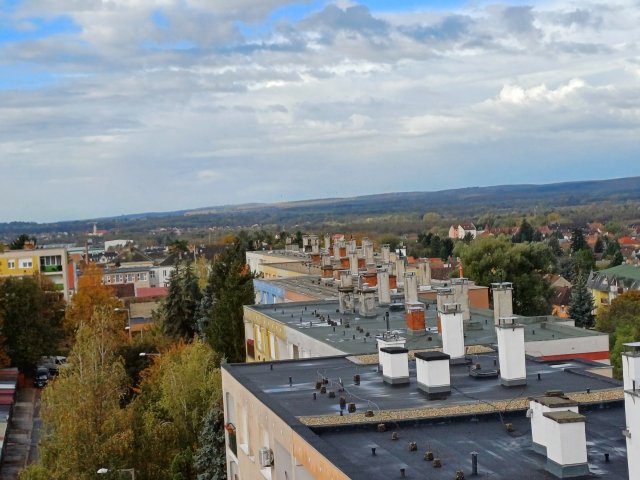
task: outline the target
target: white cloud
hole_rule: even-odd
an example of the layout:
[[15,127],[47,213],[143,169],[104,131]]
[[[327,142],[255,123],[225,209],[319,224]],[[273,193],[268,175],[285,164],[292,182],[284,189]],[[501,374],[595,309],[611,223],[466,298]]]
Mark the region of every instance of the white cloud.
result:
[[[481,2],[450,11],[372,12],[352,1],[325,6],[299,22],[267,20],[274,9],[293,3],[285,0],[144,0],[32,0],[4,16],[20,28],[34,30],[33,18],[67,16],[80,30],[0,45],[0,162],[8,182],[18,182],[31,202],[0,204],[0,220],[37,219],[197,207],[211,204],[278,200],[399,190],[433,189],[507,181],[487,174],[519,155],[523,160],[509,170],[514,181],[530,180],[531,165],[541,166],[540,158],[557,159],[539,182],[571,178],[585,159],[606,158],[609,176],[640,174],[636,157],[640,135],[640,31],[637,27],[637,2],[617,0],[605,4],[552,0],[531,8]],[[45,183],[36,178],[74,187],[60,189],[55,210],[40,208],[48,201]],[[357,173],[361,181],[354,185],[353,175],[331,176],[331,183],[306,181],[340,169]],[[154,24],[153,12],[160,12],[168,26]],[[246,39],[243,30],[246,24],[257,30]]]

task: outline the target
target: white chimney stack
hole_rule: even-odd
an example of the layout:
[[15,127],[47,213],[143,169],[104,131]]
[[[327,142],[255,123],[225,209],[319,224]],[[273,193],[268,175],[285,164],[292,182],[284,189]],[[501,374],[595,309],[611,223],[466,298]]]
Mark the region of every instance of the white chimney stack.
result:
[[463,315],[463,320],[467,321],[471,318],[470,314],[469,303],[469,284],[468,279],[464,278],[459,278],[455,279],[452,279],[452,286],[454,294],[454,303],[460,303]]
[[590,474],[587,461],[586,434],[585,423],[586,417],[572,411],[556,411],[544,413],[543,416],[548,420],[547,457],[546,469],[558,478],[585,476]]
[[392,385],[409,384],[408,353],[408,349],[401,347],[385,347],[380,349],[380,364],[382,365],[383,375],[383,381]]
[[630,479],[640,478],[640,365],[640,342],[624,343],[625,350],[622,354],[622,359],[625,407],[626,427],[625,432],[627,451],[628,466]]
[[331,246],[331,238],[329,234],[325,234],[324,239],[324,247],[327,254],[329,254],[329,253]]
[[398,258],[395,262],[395,273],[399,284],[399,282],[404,280],[405,268],[405,263],[404,258]]
[[391,297],[389,281],[389,273],[387,269],[383,268],[377,271],[377,282],[379,305],[389,305],[391,302]]
[[442,331],[441,326],[441,313],[444,308],[444,305],[448,303],[455,303],[454,300],[453,290],[448,287],[440,287],[436,289],[436,310],[438,329],[439,333],[443,332]]
[[546,395],[530,398],[529,406],[530,410],[532,441],[534,451],[547,456],[548,437],[552,434],[548,431],[550,420],[542,414],[554,411],[570,411],[578,413],[578,402],[570,399],[565,396],[559,391],[557,395],[553,395],[549,391]]
[[376,307],[375,298],[376,290],[372,288],[368,288],[364,289],[361,289],[359,293],[359,314],[364,317],[373,317],[377,316],[377,311]]
[[405,304],[414,303],[418,303],[418,287],[417,278],[414,272],[409,272],[404,274],[404,300]]
[[445,398],[449,395],[451,390],[450,369],[450,356],[442,352],[431,351],[429,352],[415,352],[418,388],[422,391],[426,393],[429,400]]
[[388,333],[384,333],[382,337],[377,339],[377,343],[379,360],[378,363],[380,371],[382,371],[382,358],[381,349],[389,347],[398,347],[405,348],[406,338],[395,335],[392,335]]
[[367,238],[363,238],[362,242],[363,256],[365,259],[365,264],[370,264],[374,263],[374,256],[373,243]]
[[443,305],[442,310],[439,312],[441,321],[441,327],[443,351],[449,355],[452,363],[459,363],[465,359],[465,350],[462,312],[459,304],[453,303],[448,303]]
[[498,325],[500,318],[508,318],[513,316],[512,285],[512,283],[506,282],[500,283],[492,283],[491,285],[493,294],[494,316],[494,324]]
[[385,244],[381,246],[382,262],[386,264],[390,263],[390,246],[389,244]]
[[349,258],[349,263],[351,275],[355,275],[354,276],[358,275],[359,271],[358,262],[358,256],[356,252],[352,252],[348,254]]
[[526,368],[524,338],[524,326],[517,323],[516,317],[509,317],[507,318],[500,318],[496,327],[496,332],[498,344],[501,384],[506,387],[526,385]]
[[427,258],[424,258],[419,260],[417,271],[418,278],[418,282],[420,286],[431,286],[431,269],[429,261]]
[[[342,286],[338,288],[339,306],[339,313],[346,314],[355,313],[354,296],[354,290],[353,286]],[[345,278],[344,276],[341,278]]]

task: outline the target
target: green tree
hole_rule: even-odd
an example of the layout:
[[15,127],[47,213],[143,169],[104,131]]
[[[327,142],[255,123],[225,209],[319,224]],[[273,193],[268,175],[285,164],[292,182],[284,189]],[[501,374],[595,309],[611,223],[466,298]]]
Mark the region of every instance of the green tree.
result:
[[624,259],[620,250],[618,249],[614,254],[608,267],[612,267],[617,266],[623,264],[624,260]]
[[587,276],[582,272],[576,275],[572,286],[571,297],[569,308],[569,315],[575,321],[577,326],[587,328],[591,328],[594,323],[594,314],[593,316],[594,302],[593,297],[587,286]]
[[195,478],[195,468],[190,453],[200,448],[199,437],[203,424],[203,419],[212,406],[222,403],[221,381],[218,356],[205,342],[195,339],[190,343],[178,342],[154,358],[149,368],[144,371],[139,393],[130,406],[134,435],[130,456],[131,464],[135,466],[137,477],[150,480],[173,480],[177,478]]
[[572,230],[571,237],[571,252],[574,253],[579,251],[585,249],[589,248],[583,233],[581,229],[577,228]]
[[454,243],[452,239],[450,238],[445,238],[441,243],[440,252],[439,250],[439,255],[441,259],[446,260],[453,254],[454,247]]
[[469,245],[458,243],[454,253],[461,258],[467,276],[478,284],[487,286],[495,282],[508,281],[514,284],[514,312],[523,315],[543,315],[551,313],[551,306],[549,301],[551,293],[548,284],[543,278],[544,274],[552,272],[555,267],[555,257],[549,247],[543,243],[513,244],[508,237],[487,237],[478,239]]
[[23,249],[26,243],[31,242],[35,245],[37,240],[35,237],[31,237],[25,234],[22,234],[12,241],[9,246],[10,250],[19,250]]
[[605,248],[605,246],[604,242],[601,237],[598,237],[595,243],[594,248],[594,252],[597,253],[603,253]]
[[535,231],[529,222],[524,217],[517,232],[513,237],[512,241],[515,243],[532,242],[535,232]]
[[64,336],[63,328],[64,308],[65,304],[62,295],[46,277],[37,275],[30,277],[9,277],[0,283],[0,316],[3,322],[3,333],[7,353],[11,359],[12,364],[24,371],[33,368],[41,356],[59,353],[60,343]]
[[559,241],[557,237],[552,235],[549,239],[547,243],[548,245],[556,256],[559,257],[563,256],[564,253],[560,245]]
[[120,408],[120,400],[126,389],[127,379],[122,360],[116,353],[125,340],[120,320],[112,310],[102,308],[95,311],[91,322],[81,324],[77,331],[76,342],[70,355],[68,367],[61,370],[58,378],[47,386],[42,395],[42,416],[44,433],[39,445],[39,465],[47,470],[48,478],[53,480],[84,479],[91,480],[95,478],[95,471],[102,466],[109,469],[128,468],[127,460],[131,452],[131,433],[127,411]]
[[207,413],[203,421],[203,424],[199,439],[200,447],[195,453],[194,463],[198,473],[198,480],[226,480],[226,476],[224,418],[224,414],[222,409],[218,405],[214,405]]
[[243,305],[254,304],[253,276],[244,262],[244,253],[239,245],[235,244],[227,249],[213,261],[209,280],[210,290],[213,294],[215,299],[211,310],[210,320],[205,332],[205,337],[214,350],[218,352],[230,362],[243,362],[245,359]]
[[586,275],[591,271],[595,269],[595,257],[593,252],[590,248],[586,248],[577,251],[573,253],[573,257],[575,260],[575,271],[577,275],[581,274]]
[[197,314],[201,296],[197,278],[190,263],[183,264],[177,263],[170,276],[168,292],[163,305],[163,324],[165,333],[170,336],[175,337],[181,337],[187,339],[192,339],[196,331]]
[[614,375],[619,379],[622,373],[621,364],[621,354],[624,348],[622,344],[631,342],[640,341],[640,291],[629,291],[620,295],[612,301],[610,307],[599,309],[596,321],[596,329],[609,334],[610,340],[610,359],[614,369]]

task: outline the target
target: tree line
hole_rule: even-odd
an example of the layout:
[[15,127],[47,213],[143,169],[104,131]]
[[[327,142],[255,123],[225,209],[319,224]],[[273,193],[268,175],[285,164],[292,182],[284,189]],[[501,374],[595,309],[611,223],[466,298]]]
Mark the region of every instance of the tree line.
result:
[[237,239],[206,268],[206,282],[200,281],[193,263],[178,263],[171,279],[168,296],[156,313],[154,325],[141,336],[129,337],[125,329],[127,322],[124,306],[102,282],[99,269],[88,267],[80,278],[78,290],[68,307],[62,324],[67,340],[72,344],[68,357],[68,365],[43,391],[41,412],[44,434],[38,446],[39,460],[20,473],[20,480],[95,479],[100,468],[107,469],[104,480],[126,478],[129,470],[134,468],[136,478],[142,480],[222,480],[226,478],[226,468],[220,363],[244,361],[244,329],[242,319],[242,304],[254,302],[252,276],[248,271],[244,261],[245,245]]

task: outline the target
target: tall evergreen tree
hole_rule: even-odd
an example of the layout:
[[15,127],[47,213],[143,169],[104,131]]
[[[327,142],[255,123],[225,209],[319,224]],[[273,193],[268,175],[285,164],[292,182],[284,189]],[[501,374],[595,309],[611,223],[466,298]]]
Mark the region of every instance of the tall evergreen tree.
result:
[[594,316],[592,312],[594,308],[594,303],[592,295],[587,286],[587,278],[586,274],[579,272],[574,278],[571,295],[571,299],[569,307],[569,314],[571,318],[575,320],[577,326],[587,328],[591,328],[594,324]]
[[532,242],[534,237],[535,231],[529,222],[524,218],[523,219],[517,233],[513,237],[513,242],[515,243]]
[[193,338],[196,331],[197,316],[201,295],[197,278],[190,263],[183,265],[178,263],[171,274],[168,292],[163,309],[163,322],[164,332],[168,335],[175,337],[182,337],[188,340]]
[[225,444],[224,421],[224,415],[222,410],[218,407],[214,405],[208,412],[203,420],[203,424],[199,439],[200,448],[196,452],[194,456],[194,465],[198,473],[197,480],[226,480]]
[[211,312],[210,321],[205,333],[206,339],[213,348],[230,362],[243,362],[245,359],[243,305],[254,304],[253,275],[249,272],[244,260],[244,251],[240,243],[236,242],[228,247],[221,255],[214,260],[209,280],[210,288],[215,298]]
[[589,248],[587,244],[586,240],[582,231],[580,228],[575,228],[577,229],[572,230],[571,239],[571,252],[574,253],[579,251],[585,249]]

